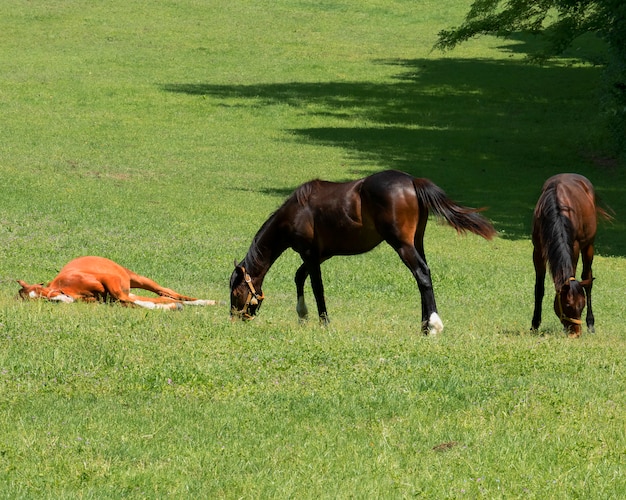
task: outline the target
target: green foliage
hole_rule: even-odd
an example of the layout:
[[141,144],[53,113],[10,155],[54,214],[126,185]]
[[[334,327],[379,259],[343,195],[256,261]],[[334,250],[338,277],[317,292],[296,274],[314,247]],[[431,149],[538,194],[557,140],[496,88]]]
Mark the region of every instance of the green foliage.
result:
[[532,58],[541,61],[563,54],[577,39],[586,34],[597,34],[605,40],[609,48],[608,58],[604,62],[607,66],[606,81],[604,86],[602,104],[604,114],[608,117],[608,122],[617,151],[626,153],[626,4],[621,0],[551,0],[540,2],[533,0],[476,0],[472,5],[463,23],[459,27],[440,31],[436,47],[443,49],[451,49],[458,44],[478,35],[493,35],[506,37],[516,33],[523,32],[539,35],[544,43],[532,53]]
[[[524,62],[530,41],[482,39],[459,47],[453,56],[429,51],[442,27],[462,20],[465,7],[455,0],[414,2],[378,0],[240,2],[58,1],[5,0],[0,22],[0,298],[0,496],[8,498],[342,498],[512,498],[620,498],[625,490],[624,380],[623,277],[626,272],[626,196],[623,170],[594,155],[595,104],[589,99],[602,77],[598,68],[572,57],[533,67]],[[365,255],[332,259],[322,265],[331,327],[296,323],[293,275],[300,258],[288,251],[272,266],[264,285],[266,299],[258,319],[248,324],[230,323],[227,307],[190,308],[174,313],[96,304],[58,304],[16,301],[17,280],[48,281],[70,258],[87,254],[103,255],[188,295],[226,300],[233,259],[244,255],[256,230],[298,184],[311,178],[352,179],[385,168],[399,168],[434,181],[463,204],[486,207],[501,236],[494,242],[459,235],[431,220],[426,232],[426,250],[445,331],[437,339],[418,335],[420,308],[415,282],[393,251],[384,245]],[[591,178],[605,202],[617,212],[615,224],[599,226],[594,297],[597,333],[573,342],[564,336],[546,298],[541,334],[530,334],[533,276],[529,235],[532,209],[544,179],[558,171],[577,171]]]

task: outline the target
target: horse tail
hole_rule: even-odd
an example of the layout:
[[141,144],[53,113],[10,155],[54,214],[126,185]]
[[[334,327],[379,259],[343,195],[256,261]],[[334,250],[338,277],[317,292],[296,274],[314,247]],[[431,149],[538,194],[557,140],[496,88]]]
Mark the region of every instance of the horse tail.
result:
[[443,218],[446,222],[460,233],[471,232],[484,238],[490,240],[497,234],[495,229],[491,223],[479,213],[486,208],[473,208],[461,206],[457,204],[448,197],[443,190],[428,179],[413,178],[413,182],[418,200],[421,205],[427,209],[431,210],[437,216]]
[[603,203],[601,199],[595,194],[595,203],[596,213],[597,217],[609,222],[614,221],[615,211],[607,205]]

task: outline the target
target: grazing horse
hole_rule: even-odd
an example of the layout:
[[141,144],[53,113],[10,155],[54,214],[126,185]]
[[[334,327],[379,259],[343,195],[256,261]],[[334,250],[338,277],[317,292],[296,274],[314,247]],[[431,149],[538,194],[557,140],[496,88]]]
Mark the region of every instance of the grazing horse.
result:
[[[203,306],[216,304],[215,300],[202,300],[184,296],[170,289],[165,288],[148,278],[137,274],[104,257],[87,256],[75,259],[66,264],[55,278],[47,285],[41,284],[29,285],[23,281],[17,280],[20,285],[19,296],[24,299],[39,298],[69,303],[80,300],[88,302],[101,301],[119,302],[123,304],[134,305],[150,309],[180,309],[182,304]],[[131,288],[145,289],[160,296],[158,297],[138,296],[130,293]]]
[[430,210],[444,219],[459,232],[469,231],[490,240],[497,233],[490,222],[477,213],[480,209],[462,207],[451,201],[441,189],[429,180],[415,178],[403,172],[388,170],[351,182],[339,183],[315,180],[302,184],[262,226],[255,236],[246,256],[235,268],[230,279],[231,301],[231,318],[253,319],[263,300],[262,284],[266,274],[275,261],[286,249],[291,248],[301,256],[303,263],[295,273],[297,300],[296,310],[301,320],[306,320],[308,313],[304,298],[304,282],[309,275],[321,323],[326,324],[328,320],[320,264],[335,255],[354,255],[370,251],[384,240],[397,252],[416,280],[421,297],[422,315],[422,332],[437,333],[444,329],[437,311],[431,278],[424,251],[423,238]]
[[[545,286],[546,265],[548,264],[555,288],[554,310],[570,337],[580,337],[582,328],[581,314],[587,304],[586,324],[589,331],[594,332],[594,320],[591,295],[593,282],[592,265],[594,254],[594,245],[598,214],[607,220],[612,217],[603,209],[597,206],[594,188],[590,181],[581,175],[565,173],[553,176],[545,182],[534,212],[532,238],[534,247],[533,258],[536,277],[534,314],[532,320],[532,329],[536,330],[540,327]],[[580,254],[582,258],[582,281],[577,281],[575,275]]]

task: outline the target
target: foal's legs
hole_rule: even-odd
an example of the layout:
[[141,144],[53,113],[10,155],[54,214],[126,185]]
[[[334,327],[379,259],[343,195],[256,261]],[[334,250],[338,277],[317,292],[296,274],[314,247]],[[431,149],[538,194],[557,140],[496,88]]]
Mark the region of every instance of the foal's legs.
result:
[[592,310],[592,300],[591,295],[593,283],[592,265],[594,254],[594,245],[590,243],[587,247],[582,249],[582,261],[583,265],[582,274],[582,281],[588,281],[588,284],[584,285],[586,293],[587,308],[586,321],[587,327],[590,332],[595,332],[595,319]]
[[531,329],[536,330],[539,328],[542,317],[542,303],[545,292],[546,261],[545,261],[540,248],[536,244],[533,253],[533,260],[536,278],[535,285],[535,298],[534,311]]
[[129,273],[130,283],[130,287],[133,288],[143,289],[154,293],[160,296],[167,297],[177,300],[193,300],[193,298],[180,295],[175,291],[164,287],[152,280],[144,276],[131,272]]
[[164,287],[147,277],[129,271],[130,287],[146,290],[154,293],[162,297],[173,299],[175,301],[179,301],[187,305],[196,305],[203,306],[216,304],[215,300],[208,300],[198,299],[182,295],[171,289]]
[[114,299],[122,303],[131,304],[150,309],[178,309],[182,307],[181,304],[168,297],[140,297],[130,293],[130,287],[133,282],[123,282],[121,278],[117,276],[106,276],[101,279],[101,283],[108,294]]

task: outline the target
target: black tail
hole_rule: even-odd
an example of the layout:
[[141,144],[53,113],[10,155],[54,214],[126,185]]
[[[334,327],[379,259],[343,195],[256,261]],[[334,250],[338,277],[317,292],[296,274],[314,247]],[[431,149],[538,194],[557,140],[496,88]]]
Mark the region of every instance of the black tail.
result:
[[478,213],[485,209],[479,209],[461,206],[449,199],[443,190],[429,180],[415,178],[413,182],[419,202],[428,209],[433,211],[436,215],[446,220],[448,224],[455,228],[460,233],[464,233],[468,231],[484,238],[490,240],[497,234],[495,229],[491,223],[484,217]]
[[614,220],[615,212],[612,208],[604,204],[596,194],[595,199],[596,211],[597,217],[609,222],[611,222]]

